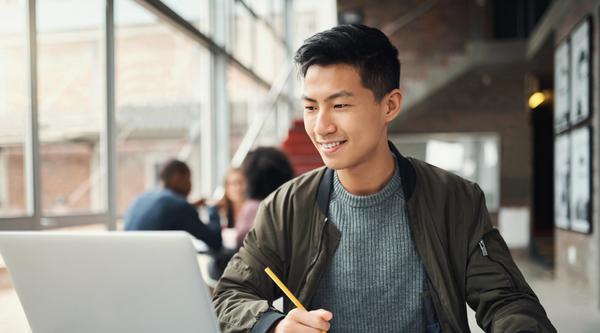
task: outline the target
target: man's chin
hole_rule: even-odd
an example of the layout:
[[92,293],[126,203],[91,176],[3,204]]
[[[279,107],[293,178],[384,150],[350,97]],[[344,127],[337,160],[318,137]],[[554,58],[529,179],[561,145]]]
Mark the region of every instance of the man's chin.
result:
[[323,158],[322,159],[326,167],[330,169],[336,170],[340,170],[346,168],[346,165],[343,163],[339,161]]

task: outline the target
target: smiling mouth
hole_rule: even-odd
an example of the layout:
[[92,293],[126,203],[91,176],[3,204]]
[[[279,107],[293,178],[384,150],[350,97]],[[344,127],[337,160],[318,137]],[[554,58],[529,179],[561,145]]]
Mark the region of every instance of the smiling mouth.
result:
[[333,150],[337,148],[341,145],[348,141],[346,140],[341,140],[343,141],[339,141],[324,143],[319,143],[320,146],[326,150]]

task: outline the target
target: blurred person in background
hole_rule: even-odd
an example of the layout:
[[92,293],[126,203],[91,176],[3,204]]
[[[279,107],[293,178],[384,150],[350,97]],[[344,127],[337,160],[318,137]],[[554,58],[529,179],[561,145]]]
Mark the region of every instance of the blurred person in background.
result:
[[224,196],[217,204],[222,221],[226,222],[225,228],[234,228],[236,220],[238,219],[242,208],[246,200],[246,179],[243,170],[240,168],[231,168],[226,175],[224,185]]
[[[241,189],[245,190],[242,204],[237,215],[233,215],[235,220],[234,224],[236,246],[235,250],[225,249],[218,254],[212,256],[208,269],[209,276],[217,281],[221,276],[231,258],[242,245],[246,235],[253,226],[257,210],[261,201],[285,182],[293,178],[293,170],[289,161],[283,152],[275,148],[269,147],[259,147],[248,154],[240,169],[233,169],[228,176],[226,182],[225,200],[229,199],[234,203],[230,206],[232,213],[235,212],[235,199],[240,200],[242,196]],[[209,207],[209,215],[214,216],[214,212]],[[236,174],[237,170],[243,171],[242,175]],[[228,221],[228,226],[232,225]]]
[[162,185],[160,189],[146,192],[137,197],[127,211],[124,218],[124,230],[128,231],[151,230],[178,230],[185,231],[205,243],[211,250],[216,251],[222,249],[222,239],[220,229],[220,223],[218,218],[211,218],[208,225],[201,221],[196,208],[205,204],[205,200],[199,200],[190,204],[187,199],[192,187],[190,170],[186,163],[172,158],[164,164],[160,172],[160,177]]
[[260,202],[280,186],[293,178],[294,174],[292,166],[285,154],[277,148],[269,147],[259,147],[249,153],[242,164],[242,168],[246,178],[247,186],[247,195],[248,199],[244,204],[241,209],[238,220],[236,220],[235,228],[237,232],[237,248],[241,247],[244,239],[249,230],[254,226],[254,221]]

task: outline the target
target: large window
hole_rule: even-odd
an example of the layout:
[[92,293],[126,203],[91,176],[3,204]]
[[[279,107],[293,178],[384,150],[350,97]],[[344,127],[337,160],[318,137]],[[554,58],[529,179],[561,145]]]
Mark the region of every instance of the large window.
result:
[[42,211],[44,215],[78,214],[105,211],[106,203],[103,188],[105,173],[101,164],[101,143],[100,139],[104,124],[105,96],[104,92],[105,62],[103,42],[104,0],[91,0],[84,2],[72,0],[38,0],[37,5],[38,55],[38,121],[41,152],[40,166]]
[[207,50],[178,31],[164,23],[131,0],[117,0],[115,40],[116,70],[116,115],[117,125],[118,179],[124,180],[118,188],[118,212],[122,214],[135,197],[144,191],[159,186],[158,172],[162,163],[171,158],[183,159],[191,166],[193,178],[193,195],[199,195],[200,181],[200,148],[201,112],[209,112],[210,80],[210,54]]
[[[162,163],[171,158],[183,159],[190,165],[193,176],[192,196],[210,195],[233,154],[255,120],[265,118],[251,143],[255,145],[276,145],[287,131],[291,104],[287,96],[267,100],[270,85],[278,81],[278,75],[288,55],[284,38],[285,0],[165,0],[159,1],[115,0],[0,0],[0,229],[43,229],[90,224],[105,224],[111,229],[136,196],[159,185],[158,173]],[[278,86],[276,95],[287,95],[288,89]]]
[[21,0],[0,1],[0,217],[17,216],[27,215],[26,173],[25,160],[26,125],[29,105],[28,82],[28,68],[26,22],[26,2]]

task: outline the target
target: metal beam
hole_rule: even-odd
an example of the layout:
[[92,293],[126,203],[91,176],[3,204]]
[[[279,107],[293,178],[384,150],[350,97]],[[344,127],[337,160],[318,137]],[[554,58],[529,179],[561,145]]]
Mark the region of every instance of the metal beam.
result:
[[105,24],[106,78],[106,113],[103,145],[104,143],[104,160],[101,167],[106,168],[107,181],[106,190],[106,197],[108,219],[106,222],[108,230],[116,230],[117,208],[117,176],[118,172],[117,165],[117,148],[116,144],[117,130],[115,115],[115,71],[114,26],[114,0],[106,0]]
[[45,216],[41,218],[40,223],[40,229],[45,230],[77,226],[99,224],[109,225],[110,222],[106,214],[102,213],[100,214],[69,215],[51,216]]
[[36,13],[36,0],[30,0],[27,2],[28,22],[28,41],[27,54],[29,61],[29,91],[30,105],[29,116],[27,119],[27,131],[25,153],[27,199],[28,213],[32,218],[29,225],[22,228],[32,230],[40,228],[41,206],[40,158],[40,148],[38,122],[38,95],[37,90],[38,86],[37,71],[37,36]]
[[37,225],[39,220],[35,219],[32,217],[12,217],[6,218],[4,217],[0,219],[0,230],[3,231],[29,230],[34,230],[38,229]]

